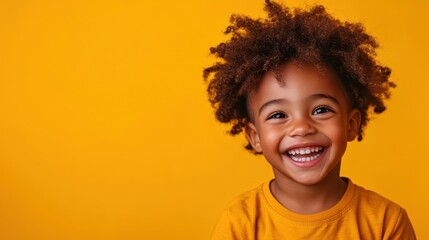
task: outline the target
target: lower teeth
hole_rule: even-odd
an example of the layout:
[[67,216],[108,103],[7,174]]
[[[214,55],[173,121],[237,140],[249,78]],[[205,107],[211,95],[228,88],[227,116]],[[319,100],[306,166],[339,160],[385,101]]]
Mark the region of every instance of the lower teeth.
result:
[[312,161],[318,158],[319,156],[320,158],[320,153],[319,153],[315,155],[310,157],[304,157],[300,158],[295,156],[290,156],[292,160],[299,162],[307,162]]

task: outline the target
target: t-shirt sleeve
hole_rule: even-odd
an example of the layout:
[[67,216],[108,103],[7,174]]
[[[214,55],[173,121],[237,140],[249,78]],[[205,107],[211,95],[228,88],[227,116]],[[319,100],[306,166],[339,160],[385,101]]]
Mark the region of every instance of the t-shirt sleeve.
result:
[[255,239],[255,228],[249,220],[248,216],[242,212],[241,212],[239,207],[236,206],[231,208],[227,208],[222,214],[215,227],[212,233],[211,240],[236,240],[251,239]]
[[397,220],[394,228],[391,235],[390,235],[388,239],[391,240],[415,240],[416,238],[414,230],[410,220],[405,209],[401,209],[399,216]]
[[224,210],[224,211],[218,221],[212,233],[211,240],[238,240],[237,236],[234,233],[234,226],[233,222],[230,218],[230,214],[228,210]]

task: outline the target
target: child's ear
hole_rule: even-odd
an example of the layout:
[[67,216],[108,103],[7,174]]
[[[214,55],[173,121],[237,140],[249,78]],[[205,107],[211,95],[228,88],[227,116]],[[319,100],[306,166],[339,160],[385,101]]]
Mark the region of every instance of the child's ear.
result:
[[360,127],[361,119],[361,115],[359,110],[355,109],[354,109],[350,112],[348,120],[347,141],[352,141],[358,136]]
[[247,124],[245,129],[246,137],[247,139],[252,146],[256,153],[262,153],[262,149],[260,143],[259,134],[258,136],[257,130],[254,124],[250,122],[248,123]]

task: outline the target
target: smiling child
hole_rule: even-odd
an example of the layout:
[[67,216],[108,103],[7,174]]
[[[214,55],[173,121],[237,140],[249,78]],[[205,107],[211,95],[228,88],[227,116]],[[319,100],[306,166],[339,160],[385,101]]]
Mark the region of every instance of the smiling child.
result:
[[249,144],[245,147],[256,154],[263,154],[273,170],[275,179],[239,196],[227,206],[213,232],[212,239],[402,239],[416,239],[413,228],[405,210],[390,200],[355,184],[348,178],[340,177],[341,161],[349,141],[362,140],[364,127],[368,124],[369,114],[382,112],[386,109],[384,101],[390,97],[389,89],[395,86],[389,79],[390,69],[377,63],[375,50],[378,46],[374,38],[366,34],[362,25],[339,21],[328,14],[321,5],[306,11],[299,9],[292,11],[282,5],[267,0],[265,9],[268,14],[268,19],[256,19],[234,14],[226,31],[232,37],[210,50],[220,61],[204,70],[204,77],[208,83],[209,98],[219,121],[233,124],[230,132],[233,136],[244,131]]

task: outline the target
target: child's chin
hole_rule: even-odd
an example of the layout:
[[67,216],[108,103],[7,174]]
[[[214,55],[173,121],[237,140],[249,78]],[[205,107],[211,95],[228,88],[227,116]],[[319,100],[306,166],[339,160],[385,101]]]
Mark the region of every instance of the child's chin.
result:
[[311,176],[307,176],[309,177],[295,178],[294,181],[302,185],[308,186],[312,186],[316,185],[321,182],[322,182],[323,179],[319,177]]

